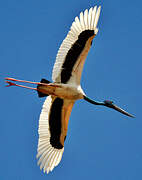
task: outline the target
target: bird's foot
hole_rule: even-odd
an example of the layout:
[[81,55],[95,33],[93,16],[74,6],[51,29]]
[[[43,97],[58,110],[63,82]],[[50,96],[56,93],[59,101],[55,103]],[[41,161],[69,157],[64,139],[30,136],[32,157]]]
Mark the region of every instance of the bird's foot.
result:
[[12,82],[8,81],[4,81],[9,84],[4,87],[15,86],[16,86],[16,84]]

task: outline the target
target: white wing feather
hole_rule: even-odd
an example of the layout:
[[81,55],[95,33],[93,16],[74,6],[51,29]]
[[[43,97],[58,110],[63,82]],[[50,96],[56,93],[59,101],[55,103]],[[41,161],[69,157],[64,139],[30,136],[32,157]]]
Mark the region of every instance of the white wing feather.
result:
[[73,22],[69,32],[65,39],[63,41],[59,49],[56,57],[56,61],[53,68],[52,74],[52,78],[54,82],[61,82],[61,76],[62,66],[65,60],[65,58],[69,50],[73,44],[77,41],[79,34],[85,30],[94,30],[94,31],[96,35],[98,31],[97,26],[98,21],[100,13],[100,11],[101,7],[99,6],[97,10],[97,6],[93,7],[95,8],[90,8],[89,11],[87,10],[84,11],[84,15],[82,11],[80,14],[80,18],[76,17],[74,22]]
[[38,163],[39,166],[40,164],[40,169],[43,169],[45,173],[46,172],[52,171],[54,167],[58,165],[61,159],[62,155],[64,151],[64,148],[60,149],[55,149],[55,148],[51,146],[50,141],[49,121],[48,120],[49,113],[52,101],[52,100],[51,96],[48,96],[43,105],[43,107],[40,116],[39,123],[39,127],[38,131],[39,135],[38,148],[37,158],[39,158]]

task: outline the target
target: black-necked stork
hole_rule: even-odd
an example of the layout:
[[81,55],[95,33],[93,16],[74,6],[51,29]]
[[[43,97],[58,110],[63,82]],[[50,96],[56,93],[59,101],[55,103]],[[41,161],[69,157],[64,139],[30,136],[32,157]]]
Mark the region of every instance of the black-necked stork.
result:
[[[39,121],[39,127],[38,131],[39,135],[38,148],[37,152],[38,164],[40,165],[40,169],[43,169],[47,173],[53,170],[54,167],[58,165],[62,157],[64,149],[64,142],[66,138],[68,127],[68,123],[71,111],[75,101],[79,99],[83,99],[93,104],[105,106],[116,110],[128,116],[133,117],[133,116],[122,109],[118,107],[111,101],[98,102],[94,101],[87,97],[80,86],[80,82],[82,71],[86,57],[91,46],[93,38],[97,35],[98,30],[97,25],[99,19],[101,7],[99,5],[98,9],[95,5],[95,7],[80,13],[80,17],[76,17],[71,27],[69,32],[59,48],[54,66],[52,75],[53,83],[51,83],[43,78],[40,83],[27,81],[24,81],[11,78],[5,78],[9,84],[8,87],[13,85],[27,88],[37,90],[39,97],[43,97],[47,96],[43,106]],[[10,81],[16,81],[37,84],[37,88],[33,88],[16,84]]]

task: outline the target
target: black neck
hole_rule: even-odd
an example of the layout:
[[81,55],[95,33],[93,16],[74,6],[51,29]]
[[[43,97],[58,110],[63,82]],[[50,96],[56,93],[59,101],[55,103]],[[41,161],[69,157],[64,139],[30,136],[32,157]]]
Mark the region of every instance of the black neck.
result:
[[104,103],[102,102],[98,102],[91,99],[86,96],[84,96],[84,100],[85,100],[92,104],[97,105],[104,105]]

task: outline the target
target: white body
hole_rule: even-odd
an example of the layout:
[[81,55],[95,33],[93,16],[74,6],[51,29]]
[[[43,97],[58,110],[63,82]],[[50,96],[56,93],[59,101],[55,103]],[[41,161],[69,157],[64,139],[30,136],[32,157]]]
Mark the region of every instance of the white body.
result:
[[58,97],[62,99],[66,99],[73,100],[83,99],[84,94],[85,95],[80,85],[76,86],[73,86],[69,84],[68,84],[52,83],[50,84],[49,84],[46,86],[41,86],[41,88],[39,88],[40,91],[45,94],[54,96]]

